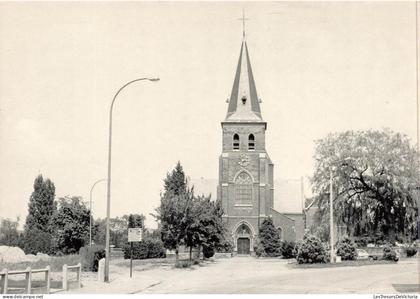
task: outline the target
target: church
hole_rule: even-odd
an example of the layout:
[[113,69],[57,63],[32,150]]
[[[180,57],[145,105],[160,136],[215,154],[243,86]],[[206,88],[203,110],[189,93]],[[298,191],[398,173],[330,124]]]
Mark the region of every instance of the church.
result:
[[[267,123],[263,118],[260,106],[261,101],[258,97],[245,36],[244,32],[231,95],[229,99],[226,117],[221,123],[222,131],[222,152],[219,158],[219,176],[217,190],[217,197],[221,200],[224,211],[224,220],[227,225],[229,236],[226,236],[234,243],[234,254],[253,254],[257,239],[260,225],[267,217],[271,217],[275,226],[279,230],[282,240],[295,241],[302,239],[304,232],[304,217],[302,212],[294,213],[282,213],[274,209],[274,164],[266,150],[265,133],[267,129]],[[287,200],[287,198],[276,198],[276,200]]]

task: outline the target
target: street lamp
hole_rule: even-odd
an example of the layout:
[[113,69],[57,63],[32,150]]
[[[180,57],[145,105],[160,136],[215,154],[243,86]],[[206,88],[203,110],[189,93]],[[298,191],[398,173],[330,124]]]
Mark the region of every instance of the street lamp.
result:
[[159,78],[138,78],[127,83],[120,88],[115,94],[111,103],[109,115],[109,132],[108,155],[108,166],[107,189],[107,206],[106,229],[106,235],[105,254],[106,252],[105,259],[105,271],[104,278],[105,282],[109,282],[109,271],[110,249],[110,214],[111,180],[111,156],[112,134],[112,117],[113,107],[116,99],[120,92],[126,87],[137,81],[141,81],[145,80],[154,82],[159,81]]
[[90,201],[89,199],[90,205],[90,213],[89,230],[89,241],[90,239],[89,245],[92,246],[92,212],[92,192],[95,186],[99,183],[103,181],[106,181],[106,179],[99,179],[101,180],[97,180],[92,186],[90,190]]
[[342,165],[347,165],[346,161],[350,160],[349,156],[347,158],[333,162],[335,163],[329,167],[330,177],[330,196],[329,200],[330,210],[330,257],[330,263],[334,263],[334,242],[333,215],[333,167],[340,163]]

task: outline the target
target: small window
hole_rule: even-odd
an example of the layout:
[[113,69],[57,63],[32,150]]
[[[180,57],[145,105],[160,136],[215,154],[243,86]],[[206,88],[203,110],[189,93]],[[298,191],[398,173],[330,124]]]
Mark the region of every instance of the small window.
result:
[[255,150],[255,138],[253,134],[250,134],[249,136],[248,145],[248,149],[251,150]]
[[245,105],[247,99],[246,96],[243,96],[241,100],[242,100],[242,104]]
[[238,134],[234,134],[233,139],[233,149],[235,150],[239,149],[239,136]]

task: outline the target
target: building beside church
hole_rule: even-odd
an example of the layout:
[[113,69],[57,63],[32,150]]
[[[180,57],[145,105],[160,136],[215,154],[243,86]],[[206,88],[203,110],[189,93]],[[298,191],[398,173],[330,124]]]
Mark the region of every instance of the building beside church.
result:
[[[221,122],[222,130],[222,152],[219,158],[219,181],[217,189],[218,198],[221,199],[224,211],[224,218],[234,245],[234,251],[238,254],[253,254],[260,225],[266,217],[271,217],[283,240],[294,241],[301,239],[304,233],[304,220],[303,213],[295,213],[287,214],[278,212],[274,208],[274,165],[266,150],[265,133],[267,129],[267,123],[263,119],[260,107],[261,102],[258,96],[250,62],[247,44],[244,34],[232,90],[225,119]],[[281,197],[276,200],[286,200]]]

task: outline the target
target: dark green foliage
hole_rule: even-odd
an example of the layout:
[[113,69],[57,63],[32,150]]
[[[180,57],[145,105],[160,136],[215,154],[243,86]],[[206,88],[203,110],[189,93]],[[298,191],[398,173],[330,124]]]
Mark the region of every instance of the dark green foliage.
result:
[[225,253],[232,253],[234,248],[232,242],[231,242],[227,240],[223,240],[221,243],[216,246],[216,252]]
[[315,172],[312,178],[313,191],[317,199],[322,216],[321,222],[327,225],[329,216],[329,205],[330,169],[333,170],[334,184],[334,211],[337,224],[346,226],[348,236],[373,236],[381,233],[387,242],[393,242],[397,240],[410,241],[417,237],[417,224],[416,219],[418,215],[416,187],[420,185],[419,160],[419,155],[410,143],[410,139],[405,135],[385,129],[381,131],[349,131],[341,133],[330,134],[325,138],[316,142],[316,152],[315,157],[316,163]]
[[99,260],[105,257],[105,250],[104,246],[100,245],[94,245],[90,246],[87,246],[80,248],[80,254],[82,261],[82,267],[84,271],[90,271],[97,272]]
[[19,223],[19,218],[15,221],[8,219],[1,219],[0,228],[0,245],[12,246],[16,246],[19,247],[23,245],[23,237],[21,233],[17,230]]
[[417,247],[414,245],[410,245],[405,248],[405,250],[407,257],[411,257],[416,255],[417,253]]
[[53,240],[53,236],[51,233],[47,232],[35,228],[26,232],[24,236],[24,247],[23,249],[26,254],[37,254],[38,252],[48,254],[52,254],[54,245]]
[[[166,257],[165,249],[163,245],[162,241],[158,240],[149,239],[139,242],[133,242],[133,259],[139,259],[158,258],[162,258]],[[125,260],[130,258],[130,246],[132,246],[128,243],[123,247],[124,256]]]
[[176,259],[178,259],[178,247],[183,244],[185,240],[188,228],[191,224],[193,220],[191,216],[193,205],[193,191],[188,188],[188,183],[179,161],[172,173],[168,173],[166,178],[164,181],[164,188],[165,192],[161,195],[161,202],[160,207],[156,209],[156,213],[155,217],[160,224],[161,238],[165,248],[176,251]]
[[215,252],[214,248],[209,246],[203,246],[203,254],[204,258],[209,258],[213,256],[214,256]]
[[186,193],[188,188],[188,183],[185,174],[181,165],[179,161],[178,161],[176,166],[172,173],[168,173],[166,179],[164,179],[164,187],[165,193],[167,193],[171,194],[175,196],[181,195]]
[[144,222],[145,218],[143,215],[135,214],[130,214],[128,218],[128,228],[135,228],[144,227]]
[[295,248],[296,245],[295,242],[291,241],[282,241],[281,244],[281,253],[282,257],[287,259],[296,257]]
[[383,249],[383,254],[382,258],[383,260],[398,261],[398,258],[396,253],[394,249],[390,245],[386,245]]
[[296,259],[299,264],[308,263],[325,263],[327,259],[326,256],[326,251],[320,239],[315,236],[306,234],[302,241],[298,242],[296,246]]
[[185,245],[191,248],[195,247],[199,248],[205,246],[214,248],[223,241],[225,229],[222,219],[223,211],[220,201],[211,201],[209,196],[194,196],[193,188],[189,188],[187,180],[179,161],[174,170],[168,174],[164,182],[164,188],[165,192],[161,195],[161,205],[156,211],[156,218],[160,224],[161,239],[166,249],[175,250],[176,258],[178,261],[178,249],[180,245]]
[[355,260],[357,257],[357,248],[353,241],[349,238],[344,238],[337,244],[336,248],[337,250],[337,254],[339,257],[340,255],[342,260]]
[[279,233],[277,229],[275,228],[271,218],[266,218],[262,223],[260,227],[258,237],[261,245],[264,250],[266,256],[275,257],[281,255],[281,242]]
[[41,174],[34,180],[34,190],[31,195],[30,200],[28,207],[28,215],[26,219],[25,231],[36,229],[48,232],[52,232],[51,221],[53,215],[56,209],[54,201],[55,195],[55,187],[53,183],[48,179],[44,180]]
[[53,221],[55,229],[55,237],[56,241],[55,243],[56,249],[64,254],[68,254],[77,253],[81,247],[88,243],[89,233],[89,224],[90,212],[80,197],[65,197],[59,199],[58,210],[54,217]]
[[48,253],[52,253],[53,249],[52,234],[54,229],[51,221],[56,211],[56,205],[54,201],[55,195],[55,185],[48,179],[44,180],[41,174],[34,180],[34,190],[31,195],[28,207],[28,217],[27,215],[24,231],[24,249],[26,253],[35,253],[39,252]]
[[[212,248],[213,251],[218,246],[225,241],[225,229],[222,217],[223,213],[222,205],[220,200],[215,201],[211,201],[210,196],[207,197],[203,196],[194,197],[193,203],[192,214],[191,212],[192,221],[190,225],[187,229],[185,241],[187,246],[194,247],[203,247],[203,253],[205,257],[204,252],[205,248]],[[226,242],[224,246],[229,246]]]
[[254,246],[254,251],[257,257],[265,257],[266,255],[263,245],[262,246],[261,242],[258,242],[257,246]]

